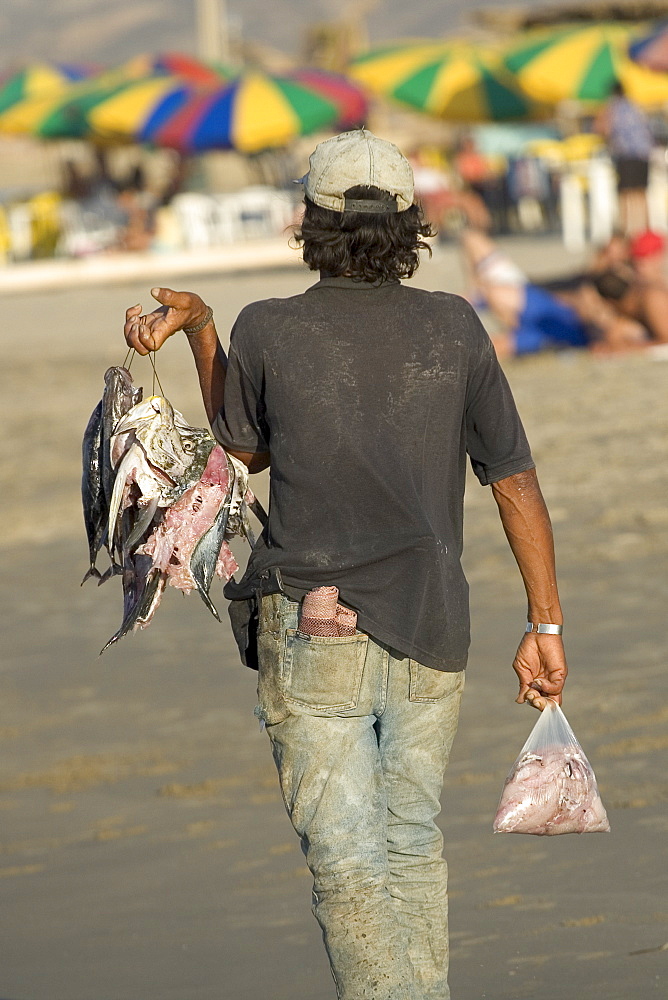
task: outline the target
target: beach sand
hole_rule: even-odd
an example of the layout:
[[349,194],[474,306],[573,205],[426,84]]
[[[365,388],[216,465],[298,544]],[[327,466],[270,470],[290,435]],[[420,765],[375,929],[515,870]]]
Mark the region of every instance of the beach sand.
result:
[[[150,300],[147,287],[132,285],[10,297],[3,305],[0,423],[3,513],[0,864],[3,925],[0,997],[12,1000],[333,1000],[334,991],[316,923],[310,913],[310,878],[283,808],[266,739],[253,719],[255,675],[239,665],[227,621],[218,625],[196,597],[168,592],[151,627],[97,656],[121,618],[120,583],[78,586],[88,564],[79,497],[81,435],[100,394],[104,370],[125,358],[121,332],[125,306]],[[570,667],[563,708],[596,771],[612,834],[550,838],[492,835],[491,825],[504,778],[537,717],[528,706],[515,706],[516,681],[510,665],[526,619],[523,587],[499,523],[491,493],[472,480],[467,494],[465,567],[471,587],[473,640],[460,726],[444,791],[442,818],[451,883],[451,980],[453,1000],[648,1000],[666,995],[668,948],[666,773],[668,675],[665,668],[668,526],[666,459],[668,363],[648,354],[606,359],[569,353],[510,362],[505,366],[531,441],[554,525]],[[183,281],[213,305],[223,340],[239,308],[255,298],[298,293],[314,279],[300,269]],[[157,358],[164,391],[193,424],[205,422],[187,346],[176,337]],[[512,241],[512,250],[533,275],[569,267],[558,241],[541,238]],[[416,285],[462,291],[462,275],[454,249],[445,246],[415,276]],[[132,371],[148,392],[153,388],[150,365],[137,358]]]

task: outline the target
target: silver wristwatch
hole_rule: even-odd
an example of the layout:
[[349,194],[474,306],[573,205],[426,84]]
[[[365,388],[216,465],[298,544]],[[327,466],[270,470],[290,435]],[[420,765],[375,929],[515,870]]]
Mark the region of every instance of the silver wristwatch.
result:
[[549,634],[558,635],[562,635],[563,631],[563,626],[558,624],[544,623],[538,623],[527,621],[526,626],[525,633]]

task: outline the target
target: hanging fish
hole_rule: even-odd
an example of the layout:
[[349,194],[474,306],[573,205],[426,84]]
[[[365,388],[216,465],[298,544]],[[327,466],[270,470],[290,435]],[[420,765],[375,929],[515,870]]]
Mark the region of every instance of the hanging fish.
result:
[[[215,441],[210,433],[204,429],[190,427],[182,416],[164,397],[152,396],[136,405],[118,420],[111,438],[110,463],[116,475],[109,503],[109,534],[117,543],[120,551],[138,543],[151,522],[158,508],[167,508],[200,475]],[[124,537],[123,510],[133,506],[138,516],[131,525],[130,534]],[[196,476],[187,475],[191,468]]]
[[[88,540],[90,564],[81,584],[90,578],[96,578],[100,584],[115,572],[120,572],[120,565],[115,565],[107,529],[109,503],[113,489],[114,473],[110,463],[110,442],[113,429],[119,418],[141,399],[142,389],[133,385],[132,377],[127,369],[121,366],[112,366],[105,372],[103,396],[93,412],[84,433],[82,448],[82,502],[86,532]],[[107,548],[112,565],[102,576],[96,567],[97,555],[104,544]]]
[[104,650],[130,632],[148,625],[156,612],[167,584],[188,593],[195,589],[211,613],[221,621],[209,592],[215,575],[227,581],[239,567],[227,543],[235,534],[255,544],[248,511],[253,511],[266,524],[266,515],[248,487],[248,469],[216,443],[208,429],[192,427],[164,396],[142,398],[124,367],[107,371],[104,397],[94,412],[84,435],[84,475],[82,491],[91,564],[86,577],[100,575],[95,566],[95,555],[105,543],[112,559],[112,567],[100,578],[100,582],[117,572],[121,572],[124,598],[122,624],[105,646]]
[[82,580],[82,584],[91,577],[100,579],[101,575],[95,564],[100,549],[106,536],[108,517],[108,512],[102,484],[102,401],[100,401],[91,415],[84,434],[82,446],[82,479],[81,488],[83,512],[89,551],[90,566]]

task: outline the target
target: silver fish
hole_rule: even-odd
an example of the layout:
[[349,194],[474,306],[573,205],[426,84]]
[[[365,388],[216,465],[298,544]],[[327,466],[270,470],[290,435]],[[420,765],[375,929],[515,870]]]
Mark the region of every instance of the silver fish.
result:
[[210,598],[209,594],[227,528],[231,498],[229,492],[217,515],[212,526],[204,533],[198,542],[190,558],[190,571],[195,582],[201,598],[217,620],[221,621],[220,616]]
[[[134,602],[129,604],[125,613],[122,624],[101,650],[100,655],[108,648],[129,632],[142,627],[149,623],[160,601],[165,585],[165,576],[158,571],[150,569],[147,575],[142,577],[142,585],[137,594],[133,589]],[[135,576],[135,583],[141,578]]]
[[228,454],[228,460],[234,471],[234,480],[226,538],[237,536],[246,538],[251,548],[255,547],[256,539],[249,520],[248,511],[250,507],[264,526],[267,517],[258,501],[248,487],[248,469],[242,462],[235,457]]
[[[216,442],[208,430],[189,426],[182,415],[164,397],[152,396],[138,404],[121,417],[115,426],[111,441],[110,462],[115,471],[115,480],[109,504],[109,533],[119,540],[120,549],[126,550],[139,543],[152,521],[157,509],[169,507],[200,478]],[[121,512],[132,500],[139,515],[128,537],[121,538]]]
[[102,400],[102,415],[103,485],[108,504],[113,490],[114,475],[110,457],[111,438],[119,419],[142,399],[143,391],[141,387],[135,387],[130,372],[122,366],[113,366],[106,370],[104,378],[105,384]]
[[134,431],[134,437],[142,446],[152,465],[175,481],[184,474],[191,462],[193,456],[184,449],[180,429],[176,426],[174,409],[166,398],[158,396],[151,396],[136,405],[119,420],[114,429],[115,444],[112,448],[111,465],[116,468],[118,461],[116,439],[121,439],[129,431]]
[[102,483],[102,400],[97,405],[90,418],[83,436],[82,449],[82,476],[81,489],[84,520],[88,544],[90,565],[82,580],[82,585],[90,578],[100,579],[101,575],[95,565],[98,553],[103,544],[106,535],[108,515],[107,506]]
[[[164,489],[172,485],[171,481],[150,463],[139,441],[134,440],[126,450],[117,466],[113,489],[109,504],[109,535],[117,540],[117,546],[120,551],[124,548],[120,521],[123,510],[133,501],[135,506],[147,506],[155,500],[157,505],[166,506],[162,501]],[[131,498],[133,489],[135,495]]]
[[[103,407],[103,443],[105,427],[110,426],[107,450],[111,489],[105,496],[108,506],[108,536],[112,540],[111,553],[121,561],[124,602],[122,623],[102,651],[127,634],[149,624],[158,607],[167,583],[187,594],[196,589],[214,617],[221,619],[209,595],[214,575],[228,580],[239,567],[225,539],[238,535],[255,544],[249,518],[249,509],[262,518],[263,513],[248,487],[248,469],[218,446],[209,430],[191,426],[166,398],[154,395],[127,408],[113,423],[105,424]],[[111,378],[110,398],[125,389],[125,404],[130,383],[122,374]]]
[[[102,398],[102,485],[108,511],[113,491],[115,477],[110,458],[112,436],[115,426],[120,418],[141,400],[143,393],[142,388],[134,386],[132,376],[128,370],[122,366],[112,366],[105,372],[104,379],[105,385]],[[112,576],[122,572],[120,539],[107,529],[106,546],[109,553],[111,564],[109,568],[101,577],[97,584],[102,584]]]
[[207,429],[190,427],[188,435],[183,437],[183,447],[192,457],[191,463],[183,476],[173,486],[166,488],[163,494],[165,502],[170,505],[180,498],[182,494],[191,488],[201,477],[208,462],[211,452],[216,445],[215,440]]

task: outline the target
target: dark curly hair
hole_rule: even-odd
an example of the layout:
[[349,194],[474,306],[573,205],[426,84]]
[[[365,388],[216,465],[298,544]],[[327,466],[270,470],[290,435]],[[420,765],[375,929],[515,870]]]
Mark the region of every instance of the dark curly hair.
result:
[[[358,281],[379,282],[392,281],[412,276],[419,265],[419,250],[426,250],[431,257],[431,249],[424,239],[435,235],[429,223],[425,221],[421,207],[416,204],[401,212],[391,212],[383,215],[354,212],[338,212],[323,208],[305,197],[305,212],[303,220],[294,237],[298,245],[303,245],[303,259],[311,270],[318,270],[330,276],[349,276]],[[395,196],[375,187],[355,186],[344,192],[346,198],[396,202]]]

